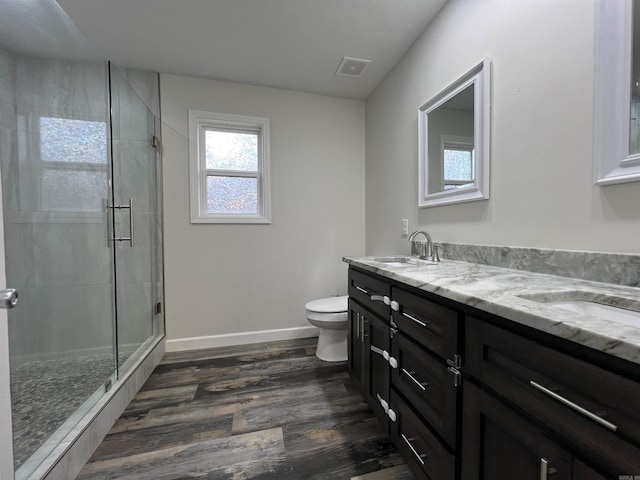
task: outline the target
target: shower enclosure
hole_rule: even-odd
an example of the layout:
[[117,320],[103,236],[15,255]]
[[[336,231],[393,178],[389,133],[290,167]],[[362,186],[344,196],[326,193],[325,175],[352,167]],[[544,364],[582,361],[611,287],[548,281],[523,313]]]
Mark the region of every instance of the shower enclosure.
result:
[[[21,41],[29,32],[19,32],[19,13],[17,33],[0,37],[0,167],[2,182],[4,269],[0,263],[0,287],[16,288],[20,297],[16,308],[2,311],[0,333],[0,392],[0,419],[12,428],[12,438],[0,438],[0,454],[13,451],[13,469],[2,454],[1,479],[45,478],[103,410],[127,378],[132,378],[144,359],[160,344],[164,334],[163,304],[159,85],[158,74],[116,67],[89,55],[79,32],[71,30],[68,19],[53,0],[33,3],[51,11],[36,17],[48,23],[35,29],[30,41]],[[51,34],[39,43],[36,36],[44,29],[63,42],[63,55],[51,45]],[[10,386],[10,416],[7,410],[7,382]],[[72,44],[77,46],[78,55],[73,55]],[[10,372],[5,365],[8,356]]]

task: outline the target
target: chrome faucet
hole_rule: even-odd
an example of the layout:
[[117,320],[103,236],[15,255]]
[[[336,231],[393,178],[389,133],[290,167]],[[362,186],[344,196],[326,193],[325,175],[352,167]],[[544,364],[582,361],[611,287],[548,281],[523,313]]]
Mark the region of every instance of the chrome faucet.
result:
[[[408,239],[411,244],[411,255],[418,255],[422,259],[433,260],[433,245],[432,240],[430,236],[427,232],[423,231],[414,231]],[[418,242],[414,240],[416,236],[420,235],[421,234],[427,239],[426,244],[423,242]]]

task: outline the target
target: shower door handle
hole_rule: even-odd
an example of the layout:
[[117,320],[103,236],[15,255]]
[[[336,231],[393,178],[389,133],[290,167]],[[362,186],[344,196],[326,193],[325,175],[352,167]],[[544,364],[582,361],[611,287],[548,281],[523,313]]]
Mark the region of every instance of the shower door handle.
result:
[[6,289],[0,290],[0,308],[5,309],[11,309],[17,306],[18,298],[18,293],[16,289],[10,289]]
[[133,208],[133,204],[132,199],[128,199],[128,205],[109,205],[107,201],[107,208],[112,210],[129,209],[129,223],[130,233],[129,237],[116,237],[114,236],[111,240],[115,242],[118,241],[128,241],[131,247],[134,247],[134,227]]

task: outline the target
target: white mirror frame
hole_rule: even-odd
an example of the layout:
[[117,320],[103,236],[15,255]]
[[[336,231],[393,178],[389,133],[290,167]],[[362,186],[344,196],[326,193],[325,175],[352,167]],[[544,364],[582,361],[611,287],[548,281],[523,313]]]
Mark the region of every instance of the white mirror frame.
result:
[[[490,58],[484,60],[433,98],[421,106],[418,111],[418,173],[419,207],[428,207],[488,199],[489,195],[490,153]],[[468,187],[430,193],[428,191],[428,114],[471,85],[474,85],[474,184]]]
[[631,82],[633,29],[632,0],[598,0],[596,4],[595,17],[595,67],[594,90],[594,129],[593,136],[594,184],[603,185],[640,181],[640,154],[630,155],[630,128]]

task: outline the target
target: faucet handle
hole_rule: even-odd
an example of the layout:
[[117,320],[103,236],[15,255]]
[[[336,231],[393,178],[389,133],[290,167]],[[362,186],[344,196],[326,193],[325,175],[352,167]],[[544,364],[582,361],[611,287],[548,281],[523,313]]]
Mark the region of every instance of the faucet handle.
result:
[[433,261],[435,262],[439,262],[441,261],[440,254],[443,248],[443,246],[439,244],[434,244],[433,247]]

